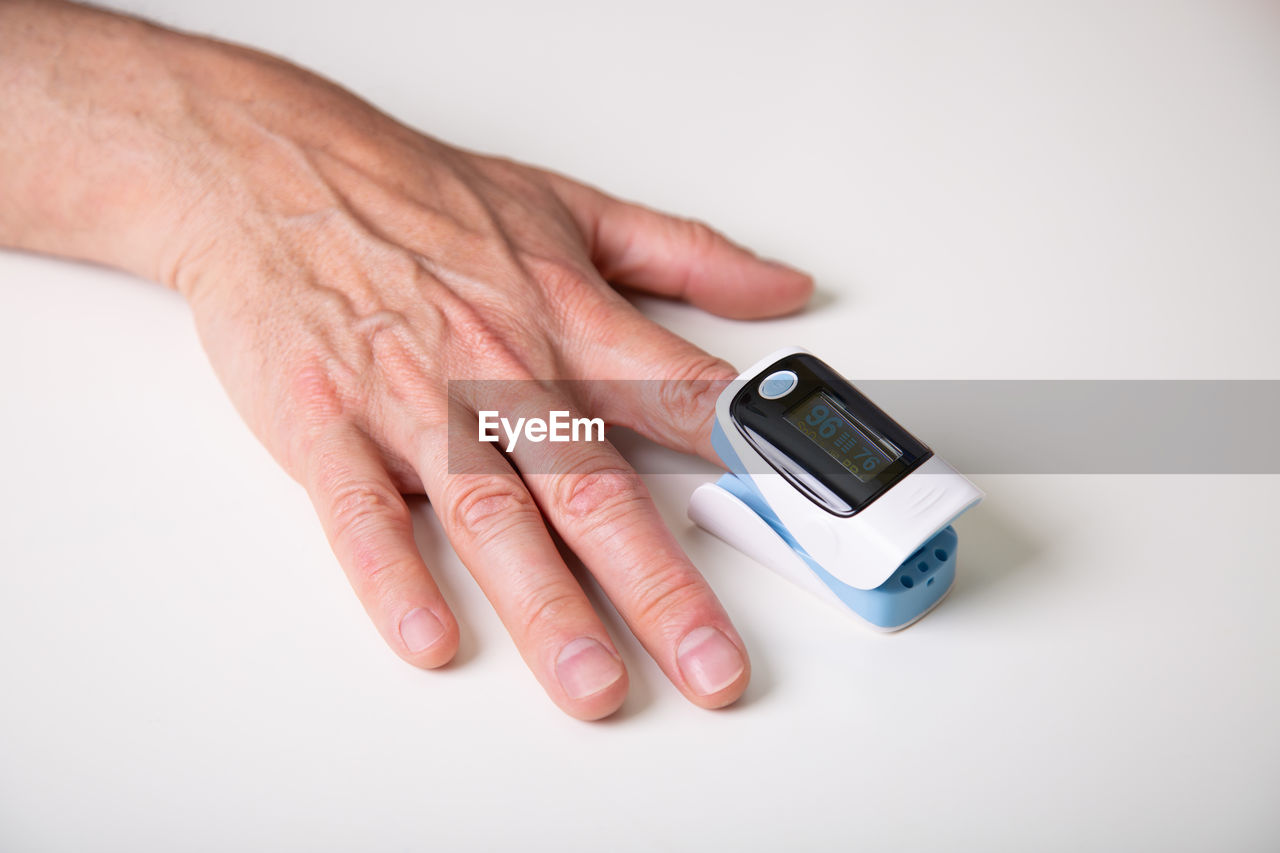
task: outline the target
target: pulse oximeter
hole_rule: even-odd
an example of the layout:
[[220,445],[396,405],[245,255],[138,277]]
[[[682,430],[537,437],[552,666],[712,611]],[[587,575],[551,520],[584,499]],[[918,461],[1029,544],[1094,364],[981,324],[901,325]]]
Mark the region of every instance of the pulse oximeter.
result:
[[730,472],[716,482],[701,485],[692,493],[688,513],[694,523],[808,590],[884,632],[898,630],[916,621],[942,601],[955,579],[957,536],[950,522],[983,498],[980,490],[874,404],[832,368],[803,349],[780,350],[745,371],[718,396],[713,431],[713,447]]

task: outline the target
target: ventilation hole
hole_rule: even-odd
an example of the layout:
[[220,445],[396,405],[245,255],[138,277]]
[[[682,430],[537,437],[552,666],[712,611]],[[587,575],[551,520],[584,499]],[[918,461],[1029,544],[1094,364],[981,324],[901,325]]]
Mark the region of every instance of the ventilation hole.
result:
[[936,579],[935,577],[929,577],[926,582],[926,586],[932,585]]
[[900,579],[903,586],[909,589],[913,587],[914,581],[911,576],[907,575],[903,575]]
[[918,570],[923,573],[929,571],[929,563],[922,561],[917,566]]
[[947,561],[948,555],[946,551],[942,549],[936,549],[934,552],[934,556],[940,561]]

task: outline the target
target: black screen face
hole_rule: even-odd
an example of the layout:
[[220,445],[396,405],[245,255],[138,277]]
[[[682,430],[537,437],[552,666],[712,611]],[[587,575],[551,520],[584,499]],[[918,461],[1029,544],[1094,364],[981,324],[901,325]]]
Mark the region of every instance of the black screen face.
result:
[[901,457],[902,453],[882,436],[859,424],[828,394],[818,390],[785,414],[786,420],[829,455],[859,481],[865,483],[873,481],[877,474]]
[[[746,384],[730,402],[730,415],[739,432],[779,474],[818,505],[837,516],[855,515],[930,457],[933,453],[825,363],[805,353],[781,358]],[[770,397],[761,393],[761,382],[780,372],[794,373],[794,381],[780,397],[772,387]]]

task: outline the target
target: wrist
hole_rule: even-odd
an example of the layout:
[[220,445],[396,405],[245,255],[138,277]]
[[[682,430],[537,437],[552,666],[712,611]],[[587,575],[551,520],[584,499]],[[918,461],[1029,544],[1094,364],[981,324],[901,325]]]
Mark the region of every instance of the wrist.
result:
[[0,5],[0,89],[6,93],[6,118],[0,130],[0,245],[99,262],[171,284],[170,257],[179,252],[186,200],[198,193],[196,170],[189,168],[191,146],[182,129],[185,106],[182,86],[169,63],[178,54],[169,44],[183,37],[134,19],[64,3],[16,2]]

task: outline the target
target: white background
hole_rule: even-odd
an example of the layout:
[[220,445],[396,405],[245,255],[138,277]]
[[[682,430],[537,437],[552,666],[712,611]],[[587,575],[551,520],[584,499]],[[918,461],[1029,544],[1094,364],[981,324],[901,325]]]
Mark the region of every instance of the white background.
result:
[[[744,700],[727,712],[701,712],[680,698],[609,613],[634,683],[624,710],[604,724],[575,723],[546,700],[423,504],[417,507],[420,543],[465,628],[459,660],[444,672],[415,672],[385,650],[348,589],[301,490],[271,463],[222,397],[177,296],[117,273],[35,257],[0,253],[0,444],[0,850],[599,850],[603,849],[1280,850],[1280,646],[1276,476],[979,476],[989,499],[961,522],[961,575],[950,599],[902,635],[874,636],[687,524],[686,496],[715,470],[631,440],[627,451],[656,474],[647,477],[664,514],[723,599],[752,651],[756,676]],[[406,121],[450,141],[554,167],[629,197],[711,221],[745,243],[813,270],[822,290],[810,311],[783,321],[739,324],[659,301],[640,303],[649,315],[740,365],[782,345],[805,344],[853,378],[1280,378],[1280,6],[1255,2],[690,3],[150,2],[121,4],[169,23],[255,44],[322,71]]]

